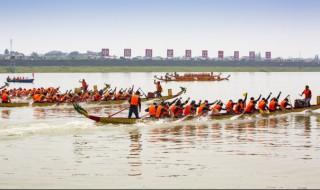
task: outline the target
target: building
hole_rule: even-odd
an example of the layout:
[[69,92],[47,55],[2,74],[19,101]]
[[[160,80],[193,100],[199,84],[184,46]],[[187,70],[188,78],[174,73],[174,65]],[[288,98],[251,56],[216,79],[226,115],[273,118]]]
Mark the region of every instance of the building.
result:
[[185,50],[185,58],[191,58],[192,56],[192,51],[190,50]]
[[240,58],[240,56],[239,51],[234,51],[233,59],[235,60],[239,60]]
[[126,58],[130,58],[132,56],[131,53],[131,49],[126,48],[125,50],[124,48],[124,57]]
[[265,57],[267,60],[271,60],[271,52],[269,51],[267,52],[265,52]]
[[219,60],[223,60],[224,56],[224,51],[220,50],[219,52],[218,50],[218,58]]
[[152,49],[146,49],[145,52],[145,57],[148,58],[152,58]]
[[255,51],[250,51],[249,54],[249,60],[255,60],[256,58]]
[[172,49],[167,49],[167,58],[173,58],[174,56],[174,50]]
[[203,59],[207,59],[208,57],[208,50],[202,50],[202,57]]
[[101,56],[104,57],[109,57],[109,49],[107,48],[103,48],[101,51]]

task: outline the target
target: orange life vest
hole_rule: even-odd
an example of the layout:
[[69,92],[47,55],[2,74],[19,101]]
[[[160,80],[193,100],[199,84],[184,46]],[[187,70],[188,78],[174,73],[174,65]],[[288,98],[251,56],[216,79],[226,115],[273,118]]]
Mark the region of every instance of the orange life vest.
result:
[[155,114],[156,118],[160,118],[161,116],[162,111],[163,107],[162,105],[159,105],[156,110],[156,116]]
[[130,105],[137,106],[139,103],[139,96],[137,95],[132,95],[131,98]]
[[149,106],[149,115],[154,117],[155,115],[156,117],[156,106],[152,104],[152,105]]
[[254,102],[252,101],[250,101],[246,107],[245,109],[245,113],[252,113],[254,110]]
[[263,110],[267,109],[266,108],[266,101],[265,100],[261,100],[260,102],[259,100],[258,109]]
[[203,104],[200,105],[197,110],[197,115],[202,115],[203,114],[203,110],[205,106],[204,102]]
[[272,111],[276,111],[277,106],[277,102],[275,100],[271,100],[269,104],[269,110]]
[[226,110],[227,112],[231,112],[233,109],[233,105],[234,105],[232,101],[228,101],[226,105]]

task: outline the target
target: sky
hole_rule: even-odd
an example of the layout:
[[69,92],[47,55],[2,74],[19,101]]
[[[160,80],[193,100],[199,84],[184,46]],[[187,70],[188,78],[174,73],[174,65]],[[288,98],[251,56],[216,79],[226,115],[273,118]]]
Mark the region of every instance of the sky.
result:
[[320,52],[320,0],[27,0],[0,0],[0,53],[10,46],[10,39],[13,39],[13,50],[29,54],[33,52],[45,53],[52,50],[60,50],[66,52],[77,51],[84,52],[88,50],[99,51],[103,48],[109,48],[111,55],[123,55],[123,48],[131,48],[133,56],[143,56],[146,48],[152,48],[154,56],[166,56],[166,49],[175,49],[174,56],[181,56],[187,48],[192,50],[192,56],[201,56],[201,50],[207,49],[210,57],[217,57],[218,50],[224,50],[226,56],[232,55],[235,50],[240,51],[240,56],[247,56],[249,51],[263,52],[272,51],[272,57],[313,57]]

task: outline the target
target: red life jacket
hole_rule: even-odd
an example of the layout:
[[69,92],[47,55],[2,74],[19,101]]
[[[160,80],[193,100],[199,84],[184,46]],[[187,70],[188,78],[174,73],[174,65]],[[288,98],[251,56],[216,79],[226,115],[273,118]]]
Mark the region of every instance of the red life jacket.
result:
[[228,101],[226,105],[226,109],[227,113],[231,112],[233,109],[233,105],[235,104],[231,101]]
[[303,92],[303,93],[305,96],[305,98],[311,98],[312,94],[310,89],[305,89]]
[[190,103],[189,105],[187,105],[184,109],[183,115],[184,114],[186,116],[190,115],[192,110],[192,107]]

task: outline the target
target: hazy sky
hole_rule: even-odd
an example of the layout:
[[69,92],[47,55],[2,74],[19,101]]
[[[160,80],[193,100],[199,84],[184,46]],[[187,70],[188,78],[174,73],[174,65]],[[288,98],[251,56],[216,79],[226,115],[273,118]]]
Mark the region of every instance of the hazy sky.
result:
[[320,0],[187,0],[44,0],[0,0],[0,50],[2,54],[4,49],[9,47],[9,39],[14,38],[14,49],[28,54],[34,51],[42,53],[52,50],[60,50],[68,52],[75,50],[82,52],[87,50],[100,51],[102,47],[110,48],[110,54],[123,55],[123,48],[132,48],[133,56],[143,55],[145,48],[152,48],[155,56],[165,56],[167,48],[173,48],[176,55],[182,55],[185,49],[192,49],[192,56],[200,55],[202,49],[208,49],[210,57],[217,57],[217,50],[224,50],[226,55],[232,55],[234,50],[240,50],[240,56],[247,55],[250,50],[258,52],[272,51],[272,56],[293,57],[312,57],[316,54],[320,54]]

